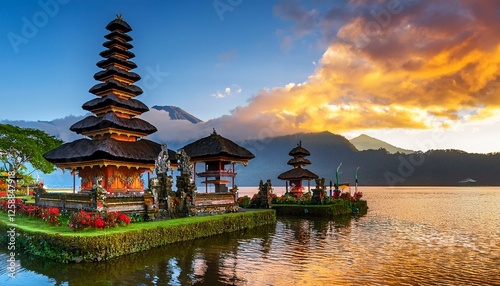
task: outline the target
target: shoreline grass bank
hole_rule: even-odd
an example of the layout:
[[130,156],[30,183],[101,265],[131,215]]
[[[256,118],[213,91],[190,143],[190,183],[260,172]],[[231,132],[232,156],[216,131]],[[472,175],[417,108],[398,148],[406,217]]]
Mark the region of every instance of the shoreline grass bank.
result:
[[342,204],[318,205],[307,205],[285,204],[275,204],[271,206],[276,212],[277,215],[298,216],[305,217],[309,216],[318,217],[331,217],[336,216],[356,214],[363,215],[367,214],[368,206],[367,201],[363,200]]
[[[276,212],[272,210],[253,210],[248,211],[209,216],[191,217],[158,221],[135,223],[125,226],[101,230],[89,229],[77,232],[66,226],[52,226],[42,221],[25,217],[16,217],[15,225],[10,222],[6,213],[0,213],[0,232],[5,233],[15,226],[16,237],[16,251],[22,250],[28,253],[61,262],[87,262],[104,261],[124,255],[138,252],[173,243],[256,227],[276,222]],[[8,237],[3,234],[0,238],[0,244],[6,245]]]

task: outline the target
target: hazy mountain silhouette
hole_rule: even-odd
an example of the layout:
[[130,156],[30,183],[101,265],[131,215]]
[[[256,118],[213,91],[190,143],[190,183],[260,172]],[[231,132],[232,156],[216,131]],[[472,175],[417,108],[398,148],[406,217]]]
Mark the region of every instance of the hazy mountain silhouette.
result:
[[166,105],[167,106],[160,106],[156,105],[151,108],[161,111],[165,111],[169,114],[169,118],[172,120],[187,120],[195,124],[198,123],[203,122],[203,121],[194,116],[182,109],[178,107],[174,106],[170,106]]
[[359,135],[359,136],[349,140],[359,151],[384,149],[391,153],[398,153],[410,154],[416,152],[414,151],[400,148],[378,139],[369,136],[364,134]]
[[[242,186],[257,186],[260,180],[271,179],[274,185],[285,185],[284,181],[277,179],[279,174],[293,168],[286,162],[291,158],[287,153],[299,143],[312,154],[307,158],[312,164],[304,167],[317,174],[321,178],[325,178],[327,184],[335,179],[336,168],[342,163],[338,181],[354,183],[355,170],[359,167],[359,181],[361,185],[397,186],[401,185],[430,186],[463,185],[466,178],[469,185],[500,185],[500,177],[498,173],[500,166],[500,153],[482,154],[469,153],[458,150],[434,150],[409,154],[399,153],[392,154],[386,150],[387,146],[375,146],[376,150],[368,150],[360,151],[345,137],[327,132],[305,133],[267,138],[242,141],[237,138],[229,138],[250,150],[257,157],[250,161],[247,167],[237,164],[237,170],[236,184]],[[41,129],[52,135],[60,137],[66,142],[74,140],[82,136],[68,130],[69,126],[85,116],[70,116],[46,122],[38,121],[2,121],[6,123],[26,127]],[[187,122],[198,122],[195,117],[179,108],[170,108],[177,119],[184,117]],[[170,148],[175,150],[193,141],[180,138],[179,143],[166,140]],[[165,110],[170,117],[169,107]],[[164,107],[152,107],[159,110]]]
[[249,140],[239,143],[243,146],[253,152],[256,156],[246,167],[238,166],[237,170],[236,184],[243,186],[257,186],[260,179],[264,180],[271,179],[274,185],[285,185],[284,181],[277,179],[279,174],[293,168],[285,163],[291,158],[287,153],[301,141],[301,146],[310,152],[311,156],[307,157],[312,164],[304,167],[325,179],[328,185],[331,180],[334,184],[336,168],[342,163],[339,176],[339,182],[347,182],[354,183],[356,170],[359,166],[359,181],[361,185],[399,186],[403,185],[440,186],[462,185],[465,178],[470,178],[476,181],[475,185],[500,185],[500,177],[497,170],[500,166],[500,153],[484,154],[473,154],[458,150],[434,150],[409,154],[398,153],[392,154],[384,149],[359,151],[344,137],[327,132],[319,133],[303,133],[260,140]]

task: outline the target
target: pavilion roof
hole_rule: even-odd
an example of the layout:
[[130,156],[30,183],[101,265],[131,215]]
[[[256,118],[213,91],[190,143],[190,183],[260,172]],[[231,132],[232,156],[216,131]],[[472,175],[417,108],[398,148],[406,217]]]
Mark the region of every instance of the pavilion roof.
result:
[[225,157],[237,159],[242,159],[246,161],[256,157],[250,151],[245,148],[240,146],[229,139],[225,138],[218,134],[214,131],[212,134],[207,137],[198,140],[185,146],[182,148],[191,159],[195,159],[221,157]]
[[319,178],[317,177],[319,176],[310,171],[306,169],[300,168],[302,167],[298,167],[293,169],[292,169],[285,172],[279,175],[278,178],[282,180],[307,179],[305,180],[307,180]]
[[286,163],[289,165],[295,166],[299,165],[303,166],[305,165],[309,165],[311,164],[310,160],[307,159],[303,157],[296,157],[291,159]]
[[306,149],[301,146],[301,141],[296,147],[292,149],[289,153],[290,156],[309,156],[310,154],[310,152]]

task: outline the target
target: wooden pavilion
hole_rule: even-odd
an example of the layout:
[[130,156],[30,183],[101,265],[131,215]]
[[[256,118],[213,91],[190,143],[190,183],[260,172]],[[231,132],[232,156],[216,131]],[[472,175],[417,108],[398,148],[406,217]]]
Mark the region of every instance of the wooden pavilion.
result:
[[[251,152],[228,139],[216,133],[215,128],[213,133],[207,137],[198,140],[185,146],[182,148],[190,158],[190,162],[194,165],[194,174],[205,179],[202,183],[205,184],[205,192],[208,192],[208,184],[214,185],[215,192],[220,193],[229,192],[226,185],[230,183],[229,179],[231,179],[231,187],[235,188],[235,178],[237,174],[235,171],[235,164],[240,163],[246,166],[249,160],[256,157]],[[205,167],[202,172],[196,173],[196,163],[205,163]],[[196,176],[192,179],[196,182]],[[227,164],[231,167],[226,168]]]
[[302,182],[307,179],[308,187],[308,191],[310,191],[310,180],[319,178],[318,176],[312,172],[301,167],[312,164],[308,159],[304,158],[310,155],[310,152],[301,146],[301,141],[299,144],[289,152],[289,155],[293,157],[286,163],[293,166],[293,169],[287,171],[279,175],[277,179],[285,180],[287,184],[287,193],[288,191],[288,181],[291,187],[290,191],[291,195],[297,198],[301,198],[304,188]]
[[[130,71],[138,66],[129,59],[136,56],[128,50],[134,47],[129,42],[133,40],[128,34],[132,29],[119,15],[105,27],[111,32],[104,36],[107,40],[103,45],[106,49],[99,54],[105,59],[98,62],[97,66],[103,69],[94,75],[95,80],[102,81],[94,86],[88,91],[98,97],[83,104],[82,108],[94,114],[72,125],[69,129],[86,137],[66,144],[44,154],[46,159],[62,169],[69,169],[75,176],[77,172],[81,180],[81,187],[83,191],[92,189],[97,178],[102,178],[102,186],[110,193],[143,191],[145,187],[141,177],[144,172],[151,172],[155,167],[155,160],[162,149],[160,144],[143,138],[157,131],[155,127],[137,116],[149,110],[147,106],[134,98],[143,93],[142,89],[133,84],[140,79],[140,75]],[[169,150],[169,158],[175,160],[176,156],[174,151]]]

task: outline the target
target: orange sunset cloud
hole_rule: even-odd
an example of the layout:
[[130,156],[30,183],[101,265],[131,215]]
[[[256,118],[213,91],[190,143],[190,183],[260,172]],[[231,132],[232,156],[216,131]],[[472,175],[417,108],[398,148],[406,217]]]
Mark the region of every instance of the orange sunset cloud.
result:
[[[303,131],[319,131],[328,130],[336,133],[365,129],[402,128],[423,129],[447,126],[450,122],[488,118],[500,106],[499,85],[500,65],[500,26],[497,20],[500,3],[494,1],[424,2],[415,3],[408,1],[350,1],[352,15],[345,16],[336,34],[332,36],[315,73],[305,82],[261,91],[250,100],[247,106],[235,108],[231,115],[231,120],[238,120],[252,128],[264,128],[272,124],[273,135]],[[305,15],[318,17],[315,22],[327,39],[331,33],[327,24],[332,11],[321,16],[303,9]],[[223,125],[224,117],[214,121]],[[311,20],[306,24],[311,27]]]

